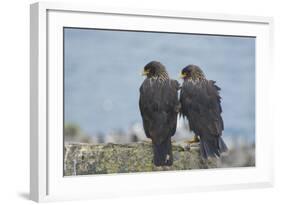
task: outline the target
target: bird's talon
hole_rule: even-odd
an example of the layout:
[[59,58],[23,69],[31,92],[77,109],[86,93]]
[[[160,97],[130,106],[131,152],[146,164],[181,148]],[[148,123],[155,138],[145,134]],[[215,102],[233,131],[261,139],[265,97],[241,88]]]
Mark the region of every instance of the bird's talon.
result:
[[190,140],[185,141],[188,143],[186,144],[192,144],[200,142],[199,138],[196,136],[195,136]]

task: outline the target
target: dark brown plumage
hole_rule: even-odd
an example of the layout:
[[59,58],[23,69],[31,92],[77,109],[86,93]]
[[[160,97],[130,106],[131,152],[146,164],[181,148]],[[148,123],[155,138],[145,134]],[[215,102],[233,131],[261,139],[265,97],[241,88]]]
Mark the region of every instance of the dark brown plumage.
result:
[[144,129],[146,136],[152,140],[154,157],[153,161],[156,166],[171,166],[173,162],[171,138],[175,133],[177,124],[177,117],[179,106],[177,91],[179,90],[179,83],[175,80],[170,80],[165,68],[161,63],[156,61],[152,61],[145,66],[143,74],[147,76],[140,88],[140,93],[139,106],[142,118],[143,124]]
[[182,70],[181,75],[184,80],[181,90],[180,94],[180,98],[181,108],[180,114],[188,119],[190,128],[200,139],[200,148],[201,154],[203,158],[214,157],[219,157],[221,153],[226,151],[227,148],[222,138],[221,138],[224,127],[223,120],[221,116],[222,109],[221,106],[221,98],[219,94],[220,89],[216,84],[215,86],[215,81],[207,80],[202,70],[198,66],[194,65],[189,65]]

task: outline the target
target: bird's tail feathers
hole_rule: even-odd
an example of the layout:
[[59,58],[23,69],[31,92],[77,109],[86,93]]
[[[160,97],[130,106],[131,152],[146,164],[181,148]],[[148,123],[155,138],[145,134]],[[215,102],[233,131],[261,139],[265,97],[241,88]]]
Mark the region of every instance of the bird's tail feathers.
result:
[[156,167],[157,166],[171,166],[173,163],[172,147],[171,143],[171,139],[170,138],[166,139],[166,140],[159,144],[155,143],[153,143],[153,149],[154,157],[153,161]]
[[206,158],[211,157],[220,157],[221,153],[226,152],[228,149],[225,143],[221,137],[213,139],[210,139],[212,140],[201,138],[200,139],[200,148],[201,156],[206,159]]

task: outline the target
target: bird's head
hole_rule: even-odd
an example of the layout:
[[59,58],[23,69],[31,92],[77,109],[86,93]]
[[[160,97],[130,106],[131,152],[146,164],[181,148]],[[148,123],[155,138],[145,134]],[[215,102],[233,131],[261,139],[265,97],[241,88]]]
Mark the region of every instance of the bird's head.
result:
[[143,70],[142,76],[147,76],[149,78],[153,78],[164,77],[164,76],[168,77],[168,74],[167,73],[164,65],[157,61],[151,61],[150,63],[146,64]]
[[199,67],[195,65],[189,65],[182,69],[182,70],[180,74],[180,78],[182,78],[184,80],[201,80],[205,78],[205,76],[203,72],[200,67]]

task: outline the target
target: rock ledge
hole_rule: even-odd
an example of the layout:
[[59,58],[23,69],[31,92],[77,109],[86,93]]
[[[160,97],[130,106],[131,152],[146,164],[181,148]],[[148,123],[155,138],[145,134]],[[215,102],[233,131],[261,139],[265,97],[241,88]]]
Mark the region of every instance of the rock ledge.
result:
[[138,172],[161,171],[177,170],[200,169],[216,168],[219,165],[216,159],[203,160],[200,156],[198,146],[188,148],[183,144],[177,144],[173,143],[173,150],[174,162],[172,167],[157,167],[153,165],[152,160],[153,159],[151,142],[145,142],[141,142],[126,144],[114,144],[110,143],[106,144],[84,144],[70,143],[65,145],[64,156],[64,176],[97,174],[120,173]]

